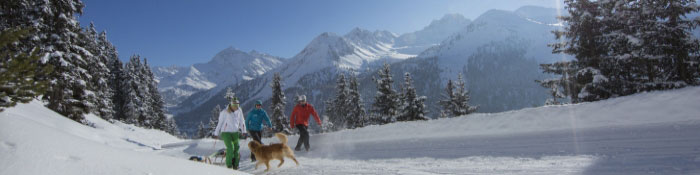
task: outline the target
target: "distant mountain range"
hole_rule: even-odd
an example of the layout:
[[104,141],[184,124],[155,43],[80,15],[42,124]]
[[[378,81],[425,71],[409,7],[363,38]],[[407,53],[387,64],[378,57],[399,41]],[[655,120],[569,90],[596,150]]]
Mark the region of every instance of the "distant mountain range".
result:
[[[570,59],[566,56],[553,54],[547,44],[555,42],[551,31],[563,26],[556,19],[557,13],[555,9],[527,6],[514,11],[490,10],[472,21],[458,14],[448,14],[419,31],[399,35],[386,31],[372,31],[356,28],[342,36],[332,33],[321,33],[294,57],[287,59],[256,53],[247,53],[230,48],[223,51],[208,63],[195,65],[188,68],[157,68],[156,75],[160,78],[162,91],[166,97],[170,93],[180,95],[172,97],[170,112],[175,114],[178,125],[185,132],[193,132],[199,122],[207,121],[214,106],[226,104],[223,94],[227,86],[232,88],[242,101],[244,110],[250,109],[254,100],[263,100],[266,105],[271,94],[270,82],[274,73],[281,73],[284,91],[287,97],[287,114],[292,110],[294,95],[305,94],[311,103],[323,114],[324,101],[334,96],[335,80],[339,73],[357,75],[360,80],[362,93],[366,108],[371,107],[376,88],[372,80],[378,66],[384,63],[390,63],[397,88],[402,81],[404,72],[411,72],[418,94],[428,96],[427,103],[431,118],[437,116],[440,109],[437,105],[448,79],[455,80],[458,74],[463,74],[472,96],[472,104],[481,106],[479,112],[495,112],[542,105],[547,96],[547,90],[538,86],[533,80],[547,77],[539,69],[538,64]],[[231,62],[215,62],[220,55],[230,55]],[[227,64],[244,63],[235,68]],[[215,68],[202,65],[221,66]],[[250,63],[260,63],[265,66]]]
[[233,84],[246,80],[250,80],[259,76],[270,70],[283,64],[286,59],[254,51],[246,52],[230,47],[221,51],[212,58],[212,60],[206,63],[195,64],[188,67],[178,67],[174,66],[166,67],[154,67],[153,72],[159,82],[158,87],[171,113],[181,110],[187,110],[182,108],[173,109],[173,107],[180,103],[187,98],[196,93],[208,90],[219,90],[224,87]]

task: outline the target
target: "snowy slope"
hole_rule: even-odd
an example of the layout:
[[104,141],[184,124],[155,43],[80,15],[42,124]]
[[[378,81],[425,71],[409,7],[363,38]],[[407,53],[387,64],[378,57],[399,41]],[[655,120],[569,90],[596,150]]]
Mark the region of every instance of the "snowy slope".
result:
[[[676,90],[644,93],[597,102],[558,106],[549,106],[489,114],[475,114],[461,117],[426,121],[404,122],[315,135],[311,137],[312,152],[295,152],[302,165],[298,167],[288,160],[281,168],[273,168],[273,172],[285,174],[553,174],[696,174],[700,173],[700,130],[700,86]],[[186,152],[205,151],[212,148],[212,140],[206,140],[198,143],[181,144],[176,150]],[[248,161],[248,148],[243,146],[241,150],[243,157],[242,171],[261,174],[263,168],[254,171],[254,165]],[[290,135],[288,144],[294,146],[298,137]],[[263,139],[264,143],[279,142],[275,139]],[[276,165],[277,161],[270,163]]]
[[161,145],[182,141],[164,132],[140,128],[118,122],[112,124],[93,115],[86,116],[87,120],[93,123],[94,128],[76,123],[46,108],[40,102],[34,101],[28,104],[21,104],[0,113],[0,174],[26,175],[47,174],[64,174],[68,175],[83,174],[207,174],[246,174],[219,167],[188,161],[186,157],[175,157],[159,155]]
[[[539,107],[492,114],[475,114],[461,117],[426,121],[404,122],[315,135],[311,137],[312,152],[295,152],[301,165],[296,167],[292,161],[286,161],[281,168],[273,167],[270,174],[553,174],[700,174],[700,117],[700,87],[690,87],[677,90],[652,92],[595,102],[572,105]],[[29,104],[21,104],[0,113],[0,174],[244,174],[223,168],[185,160],[188,155],[205,155],[223,147],[222,142],[209,139],[199,140],[179,140],[162,132],[138,128],[119,123],[111,124],[92,115],[86,116],[96,128],[80,125],[43,107],[41,103],[35,101]],[[249,140],[243,140],[241,146],[242,160],[241,171],[256,174],[265,174],[262,167],[256,170],[248,158],[250,154],[246,144]],[[290,136],[288,144],[295,146],[297,136]],[[275,139],[263,139],[265,143],[280,142]],[[279,161],[272,161],[273,166]]]

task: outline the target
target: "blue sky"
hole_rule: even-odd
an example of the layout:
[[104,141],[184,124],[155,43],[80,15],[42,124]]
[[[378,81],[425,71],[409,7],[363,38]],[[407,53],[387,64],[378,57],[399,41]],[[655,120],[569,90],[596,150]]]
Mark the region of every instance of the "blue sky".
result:
[[159,66],[177,65],[182,66],[206,62],[221,50],[231,46],[246,51],[255,50],[277,56],[288,58],[292,57],[300,51],[315,37],[324,32],[334,32],[342,35],[357,27],[372,30],[386,30],[399,34],[420,30],[432,21],[448,13],[459,13],[472,20],[482,13],[490,9],[514,10],[524,5],[535,5],[555,8],[557,0],[371,0],[252,0],[248,1],[220,0],[120,0],[116,1],[94,0],[83,0],[85,6],[83,15],[79,17],[82,26],[87,26],[92,20],[99,31],[106,30],[108,38],[117,48],[122,60],[127,60],[132,54],[138,54],[149,59],[149,64]]

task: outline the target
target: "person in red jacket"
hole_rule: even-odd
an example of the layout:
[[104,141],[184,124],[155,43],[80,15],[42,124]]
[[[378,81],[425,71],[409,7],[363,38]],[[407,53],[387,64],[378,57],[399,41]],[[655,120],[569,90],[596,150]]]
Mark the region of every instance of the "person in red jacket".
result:
[[321,121],[312,105],[307,103],[305,94],[298,97],[298,104],[294,108],[290,117],[290,122],[291,128],[295,127],[299,130],[300,136],[298,140],[297,144],[294,151],[300,151],[303,142],[307,152],[310,148],[309,141],[308,124],[309,115],[313,115],[316,122],[321,126]]

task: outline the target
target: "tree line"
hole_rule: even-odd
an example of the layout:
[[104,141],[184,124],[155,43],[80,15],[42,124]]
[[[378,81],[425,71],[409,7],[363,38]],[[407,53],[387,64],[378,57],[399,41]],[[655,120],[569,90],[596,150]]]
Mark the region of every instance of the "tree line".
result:
[[0,56],[0,84],[0,109],[13,106],[18,102],[27,102],[37,97],[41,98],[48,108],[77,122],[89,124],[84,115],[91,113],[109,121],[117,120],[144,127],[164,130],[175,135],[178,132],[173,120],[166,117],[163,107],[163,100],[158,92],[155,78],[145,58],[142,60],[138,55],[132,56],[128,63],[124,64],[119,60],[117,49],[107,38],[106,32],[97,32],[92,22],[88,27],[82,28],[75,15],[81,15],[84,4],[79,0],[7,0],[0,4]]
[[541,65],[542,72],[560,75],[557,79],[537,80],[542,86],[551,90],[552,98],[546,102],[549,104],[561,104],[563,99],[575,103],[595,101],[647,91],[672,89],[700,85],[700,44],[691,32],[700,24],[700,18],[691,19],[685,15],[700,11],[700,9],[694,0],[628,0],[606,1],[578,0],[565,0],[569,15],[560,17],[566,25],[563,29],[553,32],[559,42],[551,44],[554,53],[562,53],[574,56],[574,60]]

